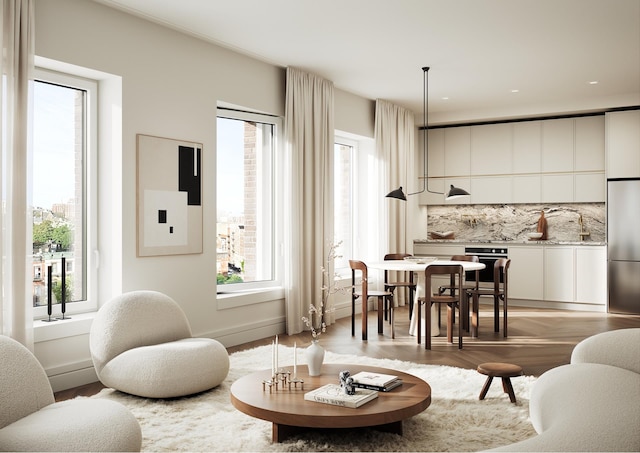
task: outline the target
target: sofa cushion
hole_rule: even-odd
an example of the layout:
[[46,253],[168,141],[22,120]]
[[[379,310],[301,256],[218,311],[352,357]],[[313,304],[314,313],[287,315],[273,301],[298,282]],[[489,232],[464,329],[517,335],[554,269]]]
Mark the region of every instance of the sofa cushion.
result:
[[219,385],[227,376],[229,369],[228,353],[222,344],[216,340],[205,338],[188,338],[182,340],[130,349],[118,355],[105,365],[100,374],[100,378],[104,385],[135,395],[153,398],[168,398],[201,392]]
[[103,399],[80,398],[51,404],[11,424],[0,430],[0,451],[140,451],[142,436],[139,423],[129,410],[119,403]]
[[629,329],[623,329],[605,332],[589,337],[577,344],[572,353],[571,359],[571,363],[599,363],[618,367],[640,373],[640,328],[633,328]]

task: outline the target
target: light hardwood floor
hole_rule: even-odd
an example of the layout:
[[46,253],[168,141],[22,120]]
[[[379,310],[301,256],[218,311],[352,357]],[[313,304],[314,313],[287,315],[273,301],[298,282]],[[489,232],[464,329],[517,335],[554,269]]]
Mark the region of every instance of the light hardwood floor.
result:
[[[640,316],[558,310],[548,310],[517,307],[510,307],[508,318],[508,338],[503,338],[501,333],[494,333],[492,307],[481,305],[479,337],[474,339],[464,336],[464,349],[458,350],[456,336],[453,344],[446,344],[446,319],[443,315],[443,328],[440,336],[433,339],[431,350],[425,350],[424,341],[418,346],[416,338],[408,335],[409,320],[407,307],[396,308],[396,338],[391,340],[389,324],[385,323],[383,335],[378,335],[376,312],[368,312],[369,338],[366,342],[361,341],[360,326],[360,316],[356,316],[356,337],[351,337],[351,317],[342,318],[328,328],[321,338],[321,343],[326,349],[336,353],[364,355],[377,358],[389,358],[420,363],[446,365],[474,369],[482,362],[508,362],[522,365],[525,374],[538,376],[549,369],[569,362],[572,349],[580,341],[587,337],[601,332],[625,328],[640,327]],[[57,401],[80,396],[90,396],[100,391],[103,387],[99,382],[56,393]],[[310,342],[310,334],[306,332],[298,335],[279,335],[279,343],[290,346],[306,347]],[[272,337],[229,348],[229,353],[272,343]]]

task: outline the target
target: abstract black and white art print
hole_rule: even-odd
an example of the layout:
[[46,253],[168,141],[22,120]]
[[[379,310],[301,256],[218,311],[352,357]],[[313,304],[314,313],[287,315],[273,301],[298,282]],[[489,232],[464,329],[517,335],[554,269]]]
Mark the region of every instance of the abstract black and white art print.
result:
[[149,256],[203,253],[203,234],[202,229],[203,219],[201,195],[202,144],[139,134],[137,134],[137,158],[138,246],[138,256]]

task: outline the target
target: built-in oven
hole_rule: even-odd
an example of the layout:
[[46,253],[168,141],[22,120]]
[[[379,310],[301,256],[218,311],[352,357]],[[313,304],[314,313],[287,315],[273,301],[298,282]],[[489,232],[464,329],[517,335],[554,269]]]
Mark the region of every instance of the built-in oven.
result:
[[[485,264],[485,268],[479,272],[479,283],[493,283],[494,277],[493,273],[494,271],[494,265],[495,261],[501,258],[508,258],[508,249],[505,247],[465,247],[465,255],[469,256],[476,255],[479,259],[480,263]],[[467,282],[475,281],[475,271],[470,271],[466,273],[465,278]]]

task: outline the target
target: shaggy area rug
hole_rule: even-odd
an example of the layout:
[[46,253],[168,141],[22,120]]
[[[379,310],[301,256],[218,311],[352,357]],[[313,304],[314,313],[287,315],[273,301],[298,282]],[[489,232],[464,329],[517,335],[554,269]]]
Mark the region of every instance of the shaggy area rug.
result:
[[[131,410],[141,424],[143,436],[142,451],[278,451],[478,451],[509,444],[536,435],[528,416],[529,392],[535,378],[530,376],[514,377],[512,381],[518,402],[513,405],[503,391],[500,379],[495,379],[485,400],[479,401],[478,396],[486,377],[475,371],[446,366],[426,365],[400,361],[326,352],[325,363],[339,363],[360,364],[394,369],[418,376],[430,384],[432,391],[432,403],[427,410],[403,422],[403,437],[370,429],[314,431],[303,432],[281,443],[271,443],[271,423],[248,416],[235,409],[230,401],[230,387],[235,380],[251,372],[272,367],[270,345],[230,354],[230,371],[228,377],[219,387],[197,395],[177,399],[157,400],[135,397],[109,388],[92,397],[109,399],[122,403]],[[293,357],[293,349],[280,345],[279,354],[281,365],[284,357]],[[300,350],[298,363],[303,363]]]

